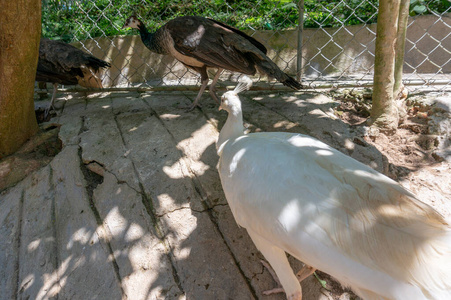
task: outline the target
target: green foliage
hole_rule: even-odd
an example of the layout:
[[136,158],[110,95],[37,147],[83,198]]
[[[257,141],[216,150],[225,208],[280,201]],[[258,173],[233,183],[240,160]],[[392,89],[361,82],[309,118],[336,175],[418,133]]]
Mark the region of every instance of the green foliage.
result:
[[446,12],[451,12],[451,1],[447,0],[432,0],[428,1],[418,0],[410,0],[410,15],[412,16],[426,14],[435,14],[439,13],[438,14]]
[[[271,30],[293,29],[297,27],[299,16],[296,1],[286,0],[249,0],[245,1],[231,0],[163,0],[159,1],[141,0],[43,0],[42,7],[42,36],[57,39],[61,39],[68,42],[92,38],[105,35],[107,36],[137,34],[134,32],[121,29],[127,17],[134,14],[141,18],[149,29],[156,28],[168,21],[178,16],[189,15],[198,15],[213,18],[240,29]],[[377,18],[378,0],[305,0],[304,27],[312,28],[375,23]],[[411,15],[420,14],[449,12],[451,3],[447,0],[411,0]]]
[[378,0],[368,0],[364,1],[360,0],[336,1],[332,1],[322,0],[318,1],[314,0],[305,0],[305,9],[309,17],[304,20],[304,27],[308,28],[329,27],[338,27],[344,25],[351,25],[375,23],[377,19],[377,14]]

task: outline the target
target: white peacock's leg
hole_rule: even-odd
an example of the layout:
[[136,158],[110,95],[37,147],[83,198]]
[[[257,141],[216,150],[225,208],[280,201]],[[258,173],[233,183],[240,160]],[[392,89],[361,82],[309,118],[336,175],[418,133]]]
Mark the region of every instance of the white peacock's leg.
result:
[[268,241],[252,231],[248,229],[249,234],[257,248],[264,256],[269,263],[273,268],[286,294],[288,299],[293,300],[302,300],[302,289],[299,282],[297,278],[294,274],[286,256],[285,251]]

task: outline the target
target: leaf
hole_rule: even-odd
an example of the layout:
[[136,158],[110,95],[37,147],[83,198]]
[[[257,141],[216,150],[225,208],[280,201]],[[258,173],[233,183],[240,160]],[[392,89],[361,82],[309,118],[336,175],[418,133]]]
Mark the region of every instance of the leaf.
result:
[[413,10],[416,14],[422,14],[426,12],[427,10],[426,6],[422,5],[418,5],[414,7]]
[[324,289],[329,290],[327,287],[327,283],[326,281],[321,279],[316,273],[315,271],[313,274]]
[[295,9],[297,8],[296,4],[292,3],[288,3],[288,4],[282,6],[281,9],[293,8]]

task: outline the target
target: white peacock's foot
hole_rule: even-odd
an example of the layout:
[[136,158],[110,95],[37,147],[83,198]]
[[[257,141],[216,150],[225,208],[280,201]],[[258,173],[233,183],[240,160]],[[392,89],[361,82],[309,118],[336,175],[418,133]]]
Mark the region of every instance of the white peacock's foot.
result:
[[[277,283],[279,287],[269,290],[263,292],[264,295],[269,295],[279,293],[283,293],[285,292],[283,288],[282,288],[279,280],[277,276],[272,268],[266,261],[262,260],[261,261],[262,265],[266,268],[273,278]],[[304,265],[301,269],[296,275],[297,279],[301,282],[306,278],[308,277],[316,271],[316,269],[310,266],[306,265]],[[296,299],[298,298],[294,298],[292,299]]]
[[267,296],[273,294],[281,293],[285,293],[284,289],[280,287],[277,287],[279,288],[275,288],[270,290],[263,291],[262,294]]
[[285,292],[283,288],[282,288],[279,280],[277,276],[272,268],[266,261],[262,260],[261,259],[261,264],[266,268],[272,277],[279,287],[270,290],[262,291],[263,295],[268,295],[280,293],[284,293]]
[[302,300],[302,293],[299,291],[295,293],[288,296],[287,297],[288,300]]
[[304,265],[301,269],[296,275],[296,276],[300,283],[301,282],[306,278],[313,274],[316,270],[316,269],[310,266],[306,265]]
[[275,273],[275,272],[270,265],[266,261],[262,260],[260,260],[261,264],[266,268],[274,280],[279,286],[281,285],[279,280],[276,274]]

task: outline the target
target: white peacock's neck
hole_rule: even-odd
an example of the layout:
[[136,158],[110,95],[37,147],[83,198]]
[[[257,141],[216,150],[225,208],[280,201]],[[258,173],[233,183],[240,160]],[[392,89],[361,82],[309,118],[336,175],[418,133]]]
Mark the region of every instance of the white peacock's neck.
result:
[[236,138],[240,136],[244,135],[243,117],[241,111],[233,111],[229,113],[229,114],[225,124],[221,130],[216,145],[218,155],[221,155],[222,150],[228,140]]

